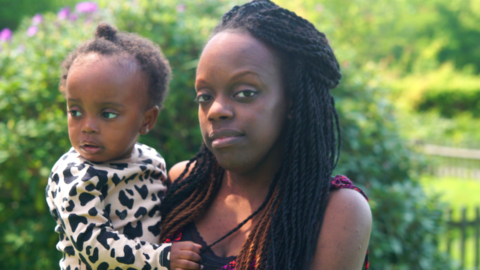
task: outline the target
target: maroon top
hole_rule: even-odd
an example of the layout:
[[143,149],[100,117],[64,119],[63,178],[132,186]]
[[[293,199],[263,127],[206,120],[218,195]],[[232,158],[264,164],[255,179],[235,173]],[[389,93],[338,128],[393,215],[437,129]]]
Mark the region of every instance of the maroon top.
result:
[[[203,270],[234,270],[236,263],[236,256],[224,257],[217,256],[209,247],[201,254]],[[196,228],[193,222],[178,230],[166,239],[165,243],[174,243],[180,241],[191,241],[201,245],[204,247],[208,246],[201,236]],[[353,184],[346,176],[338,175],[333,177],[331,182],[330,191],[345,188],[353,189],[357,191],[365,197],[368,202],[368,198],[364,192]],[[364,269],[368,270],[369,268],[368,249],[367,252],[364,263]],[[255,270],[255,263],[253,263],[249,270]]]

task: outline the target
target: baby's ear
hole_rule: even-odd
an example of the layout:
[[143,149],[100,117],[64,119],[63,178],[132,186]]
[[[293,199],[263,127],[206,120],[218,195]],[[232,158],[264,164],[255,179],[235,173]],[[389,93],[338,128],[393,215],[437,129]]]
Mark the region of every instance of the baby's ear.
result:
[[155,105],[155,106],[152,107],[144,112],[143,122],[141,127],[140,128],[140,134],[144,135],[148,134],[149,131],[152,130],[159,114],[159,107]]

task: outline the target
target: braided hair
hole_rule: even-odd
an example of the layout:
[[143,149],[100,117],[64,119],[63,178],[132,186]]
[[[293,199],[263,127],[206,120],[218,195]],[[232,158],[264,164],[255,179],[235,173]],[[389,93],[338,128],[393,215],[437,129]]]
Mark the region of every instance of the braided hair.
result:
[[[287,124],[287,136],[281,168],[276,173],[265,202],[247,220],[258,214],[258,221],[247,238],[237,259],[236,269],[247,270],[253,263],[257,269],[309,269],[313,258],[321,228],[329,191],[331,174],[338,161],[340,146],[340,133],[337,113],[334,104],[334,100],[329,91],[338,85],[341,77],[338,63],[324,34],[319,32],[311,23],[293,13],[278,6],[268,0],[255,0],[242,6],[236,6],[224,15],[221,22],[213,31],[213,35],[225,31],[246,31],[261,41],[271,46],[281,54],[283,69],[285,74],[287,94],[292,101],[291,118]],[[162,204],[162,226],[161,237],[162,241],[182,227],[200,217],[208,209],[219,190],[224,171],[218,164],[213,154],[203,145],[199,153],[188,162],[185,170],[171,188]],[[245,223],[245,221],[219,240],[224,239]]]
[[163,54],[158,46],[149,40],[132,33],[120,33],[112,26],[106,23],[100,23],[97,28],[93,39],[86,42],[81,45],[67,57],[62,64],[64,70],[60,82],[60,91],[64,93],[69,71],[76,59],[82,56],[92,53],[96,53],[105,56],[112,56],[119,59],[132,58],[139,64],[140,69],[147,79],[149,102],[149,106],[157,105],[161,107],[168,91],[168,86],[171,76],[171,69],[168,61]]

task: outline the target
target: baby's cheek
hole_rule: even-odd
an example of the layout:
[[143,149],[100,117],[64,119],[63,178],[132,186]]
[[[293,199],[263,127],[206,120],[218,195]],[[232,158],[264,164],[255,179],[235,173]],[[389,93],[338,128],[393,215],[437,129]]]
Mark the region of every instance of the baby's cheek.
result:
[[78,145],[77,139],[78,141],[77,137],[78,138],[76,131],[74,128],[69,127],[68,130],[69,138],[71,143],[73,147],[76,147],[77,143]]

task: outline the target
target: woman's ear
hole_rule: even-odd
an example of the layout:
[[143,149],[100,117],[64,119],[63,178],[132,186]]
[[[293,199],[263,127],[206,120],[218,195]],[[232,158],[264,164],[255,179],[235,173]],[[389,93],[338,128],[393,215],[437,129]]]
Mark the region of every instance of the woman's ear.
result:
[[148,134],[149,131],[152,130],[155,123],[159,114],[159,108],[158,106],[154,106],[144,112],[143,122],[140,128],[140,131],[139,131],[141,135],[145,135]]

